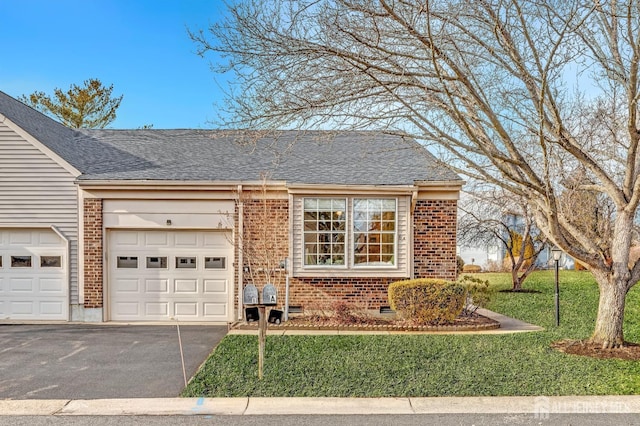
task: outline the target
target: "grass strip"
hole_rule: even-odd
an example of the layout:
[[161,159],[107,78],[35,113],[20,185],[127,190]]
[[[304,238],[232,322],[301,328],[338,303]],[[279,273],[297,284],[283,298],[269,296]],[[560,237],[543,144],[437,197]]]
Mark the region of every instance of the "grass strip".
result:
[[[565,338],[580,339],[589,337],[594,325],[598,294],[596,284],[588,272],[561,271],[561,327],[554,327],[553,272],[535,272],[525,283],[525,287],[541,293],[498,293],[491,309],[504,314],[545,327],[545,331],[504,335],[441,335],[269,336],[267,340],[264,380],[257,380],[257,340],[256,336],[232,335],[225,337],[184,391],[182,396],[229,397],[247,396],[254,397],[385,397],[515,395],[573,395],[640,394],[640,362],[596,359],[560,353],[550,348],[550,342]],[[626,340],[640,342],[640,291],[634,288],[628,296],[625,329]],[[497,290],[509,288],[508,274],[482,274]]]

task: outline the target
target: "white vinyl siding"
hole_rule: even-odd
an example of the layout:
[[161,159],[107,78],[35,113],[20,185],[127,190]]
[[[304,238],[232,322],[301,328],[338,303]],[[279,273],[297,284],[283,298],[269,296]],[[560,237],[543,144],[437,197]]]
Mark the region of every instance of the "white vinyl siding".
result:
[[396,264],[392,267],[386,265],[378,267],[373,266],[361,267],[354,267],[352,258],[353,212],[353,199],[390,199],[389,196],[344,197],[339,195],[325,197],[331,199],[347,199],[347,228],[349,232],[347,243],[349,249],[347,255],[349,263],[346,267],[320,268],[316,266],[304,266],[304,259],[305,250],[303,241],[304,235],[304,198],[318,198],[311,195],[307,196],[293,196],[293,203],[292,226],[293,240],[291,257],[293,261],[293,275],[299,277],[340,277],[344,276],[375,277],[410,277],[409,246],[411,242],[409,220],[410,196],[390,197],[397,201],[396,230],[397,234],[396,249]]
[[70,304],[78,304],[78,220],[77,189],[74,183],[75,178],[72,174],[10,128],[4,123],[0,123],[0,228],[8,226],[14,228],[24,223],[26,228],[35,226],[49,228],[53,225],[70,241]]

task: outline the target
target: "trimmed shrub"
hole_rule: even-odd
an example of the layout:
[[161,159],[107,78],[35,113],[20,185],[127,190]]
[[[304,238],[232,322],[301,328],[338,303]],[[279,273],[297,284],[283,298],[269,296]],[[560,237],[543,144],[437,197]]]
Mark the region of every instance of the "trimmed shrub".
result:
[[463,272],[463,269],[465,265],[465,263],[462,257],[461,256],[457,256],[456,260],[457,262],[457,274],[459,274]]
[[465,315],[471,315],[480,307],[486,307],[492,299],[494,295],[494,291],[490,286],[489,281],[467,275],[460,277],[457,282],[465,288],[467,292],[467,297],[463,313]]
[[478,273],[482,271],[482,270],[481,266],[473,264],[465,264],[463,267],[463,272],[468,273]]
[[463,285],[443,280],[422,278],[395,282],[389,285],[388,294],[390,307],[400,314],[403,318],[421,323],[444,323],[451,322],[460,315],[465,305],[466,297],[466,291]]

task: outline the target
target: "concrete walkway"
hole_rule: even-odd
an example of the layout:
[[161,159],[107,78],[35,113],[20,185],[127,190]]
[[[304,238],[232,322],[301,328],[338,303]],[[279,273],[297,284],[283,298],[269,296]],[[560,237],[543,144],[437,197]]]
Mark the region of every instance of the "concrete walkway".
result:
[[[378,330],[305,330],[267,329],[267,335],[352,335],[363,334],[374,335],[421,334],[505,334],[540,331],[544,330],[544,328],[497,313],[482,308],[479,308],[476,313],[500,322],[500,328],[485,330],[455,331],[402,331]],[[258,333],[257,329],[244,330],[240,329],[231,329],[227,334],[241,334],[250,335]]]
[[59,416],[186,415],[304,415],[397,414],[522,414],[530,413],[544,418],[550,414],[573,413],[640,413],[640,396],[585,396],[491,397],[371,398],[181,398],[159,399],[110,399],[88,400],[0,400],[0,416],[50,415]]

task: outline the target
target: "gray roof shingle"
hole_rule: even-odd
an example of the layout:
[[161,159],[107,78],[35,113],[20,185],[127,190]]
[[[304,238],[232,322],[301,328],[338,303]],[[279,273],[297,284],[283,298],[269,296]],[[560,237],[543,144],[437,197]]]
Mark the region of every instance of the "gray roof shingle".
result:
[[267,133],[219,130],[167,130],[141,129],[135,130],[89,129],[71,130],[5,94],[0,91],[0,112],[83,173],[78,180],[139,180],[225,182],[259,181],[266,172],[270,180],[285,181],[289,184],[401,185],[410,185],[417,181],[460,181],[459,177],[441,164],[425,149],[412,139],[378,132],[332,131],[276,131]]

